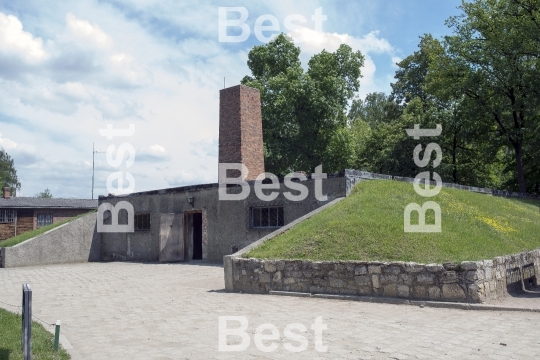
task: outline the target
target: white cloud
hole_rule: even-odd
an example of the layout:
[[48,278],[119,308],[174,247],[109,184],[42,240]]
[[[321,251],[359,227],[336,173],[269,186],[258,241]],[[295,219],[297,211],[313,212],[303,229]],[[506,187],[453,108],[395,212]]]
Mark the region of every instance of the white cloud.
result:
[[[227,86],[236,85],[249,70],[246,64],[248,52],[253,45],[260,45],[252,34],[248,42],[241,44],[218,43],[218,5],[194,1],[178,2],[165,2],[154,0],[99,2],[84,0],[69,3],[53,2],[46,6],[35,0],[30,0],[26,7],[14,2],[14,13],[23,14],[27,6],[40,10],[25,17],[4,16],[3,29],[8,25],[15,30],[17,42],[5,43],[6,31],[0,33],[0,127],[5,137],[0,137],[0,145],[11,146],[24,194],[32,195],[48,186],[55,196],[89,197],[92,171],[92,142],[100,152],[113,143],[129,142],[138,150],[134,164],[129,169],[136,178],[136,191],[217,181],[219,94],[225,76]],[[324,48],[333,52],[343,41],[366,55],[360,92],[380,91],[381,74],[375,74],[381,57],[389,61],[394,54],[392,45],[375,31],[359,38],[341,33],[326,32],[328,43],[318,43],[320,33],[306,32],[309,37],[302,45],[302,58],[319,52]],[[313,2],[273,3],[246,3],[237,5],[249,7],[251,25],[261,13],[275,14],[282,26],[284,17],[292,12],[304,14],[309,20],[315,6]],[[136,134],[128,139],[108,141],[100,136],[98,130],[113,122],[115,127],[124,128],[130,123],[136,123]],[[106,179],[115,169],[107,165],[104,154],[96,154],[95,180],[96,188],[94,194],[106,194]]]
[[342,43],[350,46],[353,51],[360,51],[365,57],[364,65],[361,70],[362,75],[359,94],[362,99],[367,94],[374,91],[380,91],[380,85],[376,80],[376,73],[377,67],[370,54],[383,54],[390,57],[391,61],[398,59],[395,55],[396,49],[385,39],[379,37],[379,31],[372,31],[361,37],[355,37],[348,34],[331,33],[327,32],[317,31],[306,27],[302,27],[290,33],[301,48],[303,57],[309,57],[324,50],[331,52],[336,51]]
[[363,54],[374,53],[381,54],[379,53],[393,54],[395,51],[394,47],[384,38],[379,38],[379,30],[372,31],[360,38],[354,37],[348,34],[331,33],[314,30],[306,27],[302,27],[290,33],[295,42],[300,41],[298,44],[305,51],[312,54],[317,53],[325,49],[330,52],[337,50],[341,44],[347,44],[355,51],[360,50]]
[[0,145],[3,149],[8,150],[15,148],[17,145],[17,143],[9,139],[3,137],[1,133],[0,134]]
[[16,170],[19,166],[27,166],[35,163],[41,160],[41,156],[35,147],[31,145],[23,143],[18,143],[2,136],[0,132],[0,145],[10,156],[14,161],[15,166]]
[[144,161],[153,162],[164,161],[169,160],[169,154],[167,150],[162,145],[156,144],[148,147],[142,148],[136,153],[136,161]]
[[88,21],[79,19],[73,13],[68,13],[66,16],[66,22],[69,29],[73,34],[79,37],[84,40],[89,40],[100,46],[106,46],[110,45],[112,41],[111,37],[107,34],[96,24],[91,25]]
[[0,12],[0,51],[20,55],[26,60],[35,61],[43,60],[47,55],[43,47],[41,38],[35,38],[29,33],[23,30],[23,26],[17,17]]

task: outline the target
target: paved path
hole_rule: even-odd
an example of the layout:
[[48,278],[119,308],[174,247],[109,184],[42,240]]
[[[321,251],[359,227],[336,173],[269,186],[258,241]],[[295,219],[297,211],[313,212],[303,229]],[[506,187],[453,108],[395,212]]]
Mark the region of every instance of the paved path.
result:
[[[51,324],[58,319],[62,320],[62,332],[80,355],[85,359],[317,359],[540,359],[540,313],[473,311],[367,303],[322,299],[223,293],[223,271],[222,267],[197,264],[90,263],[9,269],[0,269],[0,301],[19,305],[22,282],[28,282],[32,285],[34,314]],[[219,316],[245,316],[249,322],[250,346],[243,352],[218,352],[219,328]],[[277,327],[281,338],[277,350],[267,353],[259,350],[254,341],[255,328],[264,323],[272,323]],[[288,352],[283,344],[290,341],[284,336],[284,327],[292,322],[307,326],[308,349],[298,353]],[[329,329],[322,332],[323,345],[328,345],[328,352],[316,352],[313,333],[310,327],[320,315]],[[229,337],[228,344],[238,344],[240,337]],[[239,323],[230,323],[229,328],[237,327]],[[0,303],[1,308],[12,309],[7,305]],[[299,342],[291,341],[293,346],[299,346]]]

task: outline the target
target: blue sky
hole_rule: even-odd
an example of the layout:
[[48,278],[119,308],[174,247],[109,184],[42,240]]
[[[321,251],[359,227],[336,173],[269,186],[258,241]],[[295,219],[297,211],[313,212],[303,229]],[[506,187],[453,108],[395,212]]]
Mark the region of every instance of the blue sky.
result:
[[[394,64],[415,51],[421,35],[428,32],[439,38],[450,33],[444,22],[450,16],[459,14],[460,1],[411,0],[407,1],[206,1],[108,0],[55,1],[0,2],[0,145],[14,158],[23,196],[32,196],[48,187],[55,197],[89,198],[91,194],[92,160],[92,142],[98,151],[106,151],[113,143],[116,149],[125,142],[137,152],[132,166],[115,168],[109,165],[104,154],[96,154],[94,194],[107,194],[107,178],[116,171],[129,172],[135,180],[135,191],[139,191],[217,181],[217,149],[219,93],[225,76],[227,86],[236,85],[249,71],[246,64],[248,51],[254,46],[263,44],[254,33],[258,17],[268,15],[275,18],[280,30],[293,36],[302,50],[301,60],[305,64],[312,55],[324,49],[332,52],[343,42],[366,55],[359,97],[374,91],[389,92],[396,68]],[[250,36],[243,42],[219,42],[219,7],[242,7],[246,9]],[[98,132],[109,124],[121,129],[135,123],[135,132],[132,136],[108,140]],[[286,19],[302,15],[307,21],[301,29],[291,31],[285,27]],[[317,8],[326,19],[319,30],[312,18]],[[241,35],[239,28],[228,27],[227,35]],[[230,11],[228,19],[238,18],[241,14]],[[278,31],[261,33],[267,37]]]

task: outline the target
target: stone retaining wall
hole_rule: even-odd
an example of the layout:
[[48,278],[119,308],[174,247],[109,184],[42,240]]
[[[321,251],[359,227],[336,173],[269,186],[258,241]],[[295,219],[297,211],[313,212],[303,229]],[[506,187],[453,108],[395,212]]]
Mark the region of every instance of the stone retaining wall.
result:
[[483,261],[439,264],[423,264],[400,262],[325,261],[321,262],[294,260],[275,260],[247,259],[235,254],[225,261],[225,275],[231,277],[228,290],[265,294],[272,290],[322,294],[336,294],[395,297],[414,299],[469,302],[476,303],[507,296],[510,290],[521,289],[522,283],[526,286],[537,282],[536,275],[540,270],[540,249],[532,251]]

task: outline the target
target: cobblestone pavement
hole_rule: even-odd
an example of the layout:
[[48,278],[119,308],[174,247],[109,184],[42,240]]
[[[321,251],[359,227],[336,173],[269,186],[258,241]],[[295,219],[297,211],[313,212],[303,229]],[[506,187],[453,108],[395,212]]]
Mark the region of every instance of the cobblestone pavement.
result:
[[[19,305],[21,296],[21,283],[28,282],[32,285],[34,314],[47,322],[62,321],[62,332],[83,359],[319,359],[540,359],[540,313],[472,311],[308,298],[223,293],[223,267],[200,264],[141,264],[116,262],[61,265],[0,270],[0,307],[15,310],[4,303]],[[245,316],[249,322],[250,346],[243,352],[219,352],[219,316]],[[272,323],[279,329],[278,349],[271,353],[259,350],[254,340],[255,328],[264,323]],[[289,342],[295,347],[301,343],[285,338],[284,328],[290,323],[299,323],[307,327],[308,346],[306,351],[294,353],[285,349],[284,344]],[[319,315],[328,328],[322,332],[322,344],[327,346],[327,352],[317,352],[311,325]],[[228,337],[229,344],[238,344],[240,337]],[[228,328],[238,327],[239,322],[230,322]]]

